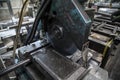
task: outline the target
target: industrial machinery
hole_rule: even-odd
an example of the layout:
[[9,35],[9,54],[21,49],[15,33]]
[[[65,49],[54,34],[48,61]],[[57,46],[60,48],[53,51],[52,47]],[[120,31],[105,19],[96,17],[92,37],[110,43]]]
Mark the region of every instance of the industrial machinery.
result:
[[[32,28],[31,32],[27,38],[26,43],[24,43],[28,46],[24,46],[17,49],[16,53],[16,57],[19,61],[18,63],[0,71],[0,78],[3,79],[2,77],[12,71],[16,71],[17,72],[21,67],[25,70],[26,74],[30,77],[26,80],[108,80],[108,75],[107,71],[99,67],[101,63],[102,59],[102,55],[93,50],[89,49],[88,46],[88,37],[90,33],[91,21],[91,20],[87,15],[83,9],[79,2],[81,0],[44,0],[39,10]],[[36,41],[38,42],[33,42],[38,26],[42,28],[45,35],[43,39],[44,40]],[[3,54],[2,58],[6,57]],[[23,80],[27,79],[22,77],[23,79],[21,80]],[[16,76],[19,77],[20,80],[20,76]]]

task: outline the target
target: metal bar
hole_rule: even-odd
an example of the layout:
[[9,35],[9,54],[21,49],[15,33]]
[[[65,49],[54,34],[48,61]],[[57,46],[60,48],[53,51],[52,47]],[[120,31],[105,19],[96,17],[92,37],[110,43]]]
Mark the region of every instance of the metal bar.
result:
[[115,6],[109,7],[111,6],[104,6],[106,5],[102,6],[103,5],[100,6],[99,4],[98,9],[101,8],[109,8],[116,9],[120,9],[120,6]]
[[21,61],[17,64],[11,66],[5,69],[0,72],[0,77],[1,77],[16,69],[17,68],[18,68],[24,65],[25,64],[30,62],[30,59],[26,59],[28,60]]
[[112,25],[116,25],[120,26],[120,23],[118,22],[113,22],[109,20],[99,19],[100,18],[95,18],[94,21],[103,22],[105,22]]
[[[32,21],[30,22],[26,22],[22,23],[22,26],[32,25],[34,22]],[[8,27],[11,29],[16,28],[18,25],[19,24],[16,24]]]
[[111,14],[99,12],[95,12],[95,14],[102,15],[102,16],[111,17]]
[[34,53],[36,51],[45,47],[50,46],[50,43],[48,43],[46,44],[41,46],[29,52],[26,52],[24,56],[27,57],[29,57],[30,53]]
[[7,3],[9,11],[11,16],[13,17],[14,13],[13,15],[13,11],[10,0],[7,0]]

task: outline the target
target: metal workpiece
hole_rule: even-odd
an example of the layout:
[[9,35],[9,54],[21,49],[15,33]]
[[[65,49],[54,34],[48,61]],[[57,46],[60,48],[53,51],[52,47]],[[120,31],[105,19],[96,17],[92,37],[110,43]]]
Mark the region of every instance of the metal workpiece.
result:
[[109,24],[114,25],[120,26],[120,23],[118,22],[112,22],[111,20],[107,20],[98,18],[94,18],[94,21],[103,22],[105,22]]
[[[119,9],[120,7],[119,3],[112,3],[112,6],[110,8],[110,1],[109,3],[105,3],[101,2],[103,3],[96,3],[95,5],[99,7],[97,8],[108,8],[115,9]],[[113,1],[117,2],[119,1],[115,0]]]
[[[95,34],[97,35],[92,37],[91,35],[88,39],[90,39],[88,40],[95,42],[95,43],[99,43],[101,45],[106,46],[108,41],[112,40],[111,39],[110,37],[104,36],[100,36],[99,34]],[[98,36],[100,38],[95,38]],[[110,47],[111,47],[111,45],[107,46]],[[91,45],[90,44],[90,46],[91,46]]]
[[102,24],[95,26],[93,23],[91,30],[93,32],[95,32],[103,35],[108,36],[113,38],[119,35],[120,31],[119,26],[115,25],[111,25],[106,23],[100,23]]
[[111,17],[101,16],[95,16],[98,18],[102,19],[111,20]]
[[[107,48],[106,52],[110,50],[112,46],[113,42],[112,38],[108,36],[107,36],[97,33],[94,32],[92,33],[91,34],[88,39],[90,39],[88,40],[90,41],[89,48],[94,50],[102,54],[103,54],[106,48],[107,46]],[[108,43],[109,43],[109,44],[108,45]]]
[[115,9],[107,8],[100,8],[98,12],[97,11],[94,19],[94,21],[103,22],[108,24],[120,26],[120,23],[116,21],[113,21],[113,17],[112,19],[113,14],[117,11],[119,11],[119,9]]
[[104,16],[109,17],[112,15],[108,13],[96,12],[95,13],[96,15],[100,15]]

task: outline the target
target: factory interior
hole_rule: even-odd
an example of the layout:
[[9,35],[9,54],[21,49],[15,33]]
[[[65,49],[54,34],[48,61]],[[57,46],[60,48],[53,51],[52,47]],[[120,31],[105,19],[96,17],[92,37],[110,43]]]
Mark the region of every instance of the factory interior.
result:
[[120,80],[120,0],[0,0],[0,80]]

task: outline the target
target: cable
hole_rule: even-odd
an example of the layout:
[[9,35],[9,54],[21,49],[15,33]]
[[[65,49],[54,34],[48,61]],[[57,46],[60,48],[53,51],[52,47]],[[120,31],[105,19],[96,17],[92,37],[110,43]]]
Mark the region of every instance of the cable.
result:
[[51,1],[52,0],[44,0],[44,1],[39,10],[35,20],[33,26],[29,35],[26,40],[26,41],[25,45],[29,44],[29,42],[30,44],[33,39],[35,35],[35,33],[36,31],[40,20],[44,14],[48,6]]
[[30,0],[26,0],[23,5],[21,11],[19,19],[18,27],[16,29],[16,34],[15,38],[14,43],[13,55],[13,59],[15,59],[16,54],[15,56],[16,52],[15,54],[16,50],[16,49],[18,45],[18,39],[19,41],[20,42],[19,38],[20,40],[20,31],[23,20],[23,18],[25,13],[26,7],[27,9],[28,1]]
[[[47,6],[45,5],[47,0],[44,0],[44,1],[39,10],[38,11],[37,15],[32,28],[30,33],[27,39],[25,45],[26,43],[26,45],[30,43],[34,37],[34,35],[37,29],[37,27],[39,23],[38,23],[40,20],[42,16],[44,10],[44,6]],[[49,1],[50,0],[48,0],[48,1]]]
[[45,3],[45,0],[44,0],[42,4],[41,5],[41,6],[38,11],[37,14],[37,15],[32,28],[29,35],[28,36],[25,42],[25,44],[26,46],[29,42],[29,38],[30,40],[32,33],[33,35],[34,29],[38,26],[35,26],[36,22],[38,22],[38,19],[40,19],[39,16],[39,14]]

